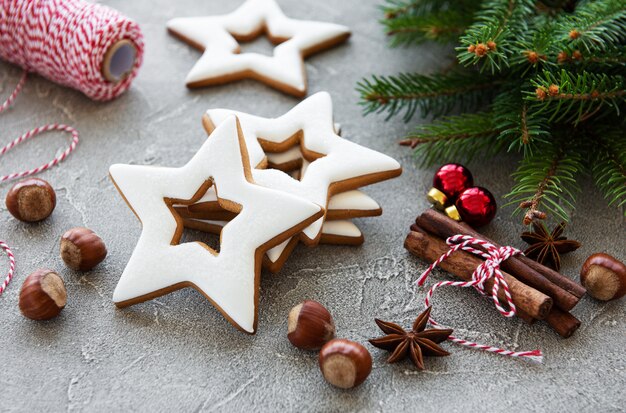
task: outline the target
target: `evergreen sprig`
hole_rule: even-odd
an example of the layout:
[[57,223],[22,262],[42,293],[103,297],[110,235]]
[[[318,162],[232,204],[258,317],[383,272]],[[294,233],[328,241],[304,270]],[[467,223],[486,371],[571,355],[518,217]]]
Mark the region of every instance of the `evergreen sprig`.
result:
[[560,23],[561,32],[560,36],[568,45],[571,50],[580,50],[591,53],[619,46],[626,41],[626,6],[623,0],[606,0],[602,1],[588,1],[582,2],[574,14],[566,15]]
[[575,177],[578,171],[582,168],[581,157],[577,152],[568,150],[560,140],[541,144],[538,150],[525,157],[513,176],[517,183],[506,197],[510,199],[509,205],[516,205],[516,214],[525,210],[524,223],[529,224],[536,219],[542,219],[546,217],[546,210],[560,220],[567,221],[569,214],[574,208],[575,195],[580,191]]
[[399,114],[407,122],[417,113],[435,118],[432,123],[419,126],[400,143],[414,148],[418,162],[423,165],[467,159],[478,155],[492,156],[499,152],[519,152],[522,158],[514,177],[516,182],[506,198],[524,215],[525,223],[548,216],[566,221],[580,193],[577,182],[583,174],[591,174],[610,205],[626,208],[626,122],[623,114],[626,108],[626,3],[622,0],[486,0],[478,1],[386,0],[383,23],[393,45],[415,45],[426,41],[453,42],[458,64],[454,70],[431,74],[407,73],[363,79],[357,86],[365,113],[385,113],[388,119]]
[[495,116],[494,121],[500,131],[499,139],[505,143],[508,151],[521,151],[525,156],[532,155],[538,144],[550,142],[550,133],[548,121],[544,115],[534,112],[528,102],[523,101],[523,94],[515,92],[518,88],[507,91],[497,96],[494,101],[494,108]]
[[623,132],[604,129],[597,134],[596,142],[598,145],[593,161],[592,174],[597,185],[610,204],[620,207],[626,205],[626,141],[623,137]]
[[466,72],[451,71],[443,74],[424,75],[415,73],[392,76],[374,76],[370,79],[364,79],[358,83],[357,88],[362,97],[361,103],[365,109],[365,113],[387,113],[387,119],[402,112],[404,121],[409,121],[418,109],[422,116],[432,115],[437,117],[449,112],[455,108],[462,110],[471,110],[478,105],[487,101],[501,83],[500,81],[482,77],[477,78],[474,73]]
[[530,80],[532,84],[536,89],[532,92],[526,92],[526,99],[533,102],[533,107],[537,113],[542,113],[549,117],[549,121],[560,122],[564,121],[576,124],[600,113],[601,109],[605,109],[604,114],[613,110],[619,115],[620,108],[626,101],[626,90],[623,76],[591,73],[586,71],[574,74],[564,69],[556,73],[548,71]]
[[481,112],[474,114],[465,114],[457,116],[451,116],[417,128],[414,132],[406,137],[401,144],[416,148],[415,154],[419,162],[423,165],[428,165],[445,156],[455,157],[460,156],[471,158],[478,154],[497,153],[499,144],[497,138],[501,131],[494,122],[494,114],[490,112]]
[[459,52],[457,56],[460,63],[467,66],[478,65],[481,71],[487,70],[493,73],[509,66],[508,58],[513,54],[512,46],[514,41],[523,33],[527,31],[527,20],[533,11],[534,1],[530,0],[492,0],[483,2],[481,10],[475,15],[475,21],[459,39],[461,45],[455,49]]

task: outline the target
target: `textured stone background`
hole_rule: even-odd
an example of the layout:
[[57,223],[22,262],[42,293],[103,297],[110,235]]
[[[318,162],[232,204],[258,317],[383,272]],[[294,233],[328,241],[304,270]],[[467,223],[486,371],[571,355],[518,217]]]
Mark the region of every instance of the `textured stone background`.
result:
[[[235,330],[204,298],[190,288],[125,310],[117,310],[110,300],[113,290],[140,233],[140,226],[107,177],[108,166],[116,162],[178,166],[186,163],[204,139],[199,118],[208,107],[226,107],[268,116],[282,115],[298,101],[252,81],[191,91],[184,88],[183,78],[199,56],[197,51],[167,35],[164,24],[170,17],[228,12],[239,3],[222,1],[132,2],[113,0],[104,2],[141,22],[148,46],[144,66],[132,89],[117,101],[101,104],[33,76],[12,110],[0,117],[0,142],[4,143],[39,124],[58,121],[75,125],[81,132],[81,145],[66,163],[39,176],[51,182],[58,194],[58,207],[51,218],[34,226],[15,221],[0,204],[0,239],[8,239],[18,259],[17,278],[0,300],[0,386],[2,393],[0,411],[127,411],[235,411],[253,408],[260,411],[471,411],[532,410],[619,411],[626,407],[626,308],[624,300],[603,305],[586,297],[574,311],[584,324],[574,337],[563,341],[544,325],[527,326],[516,320],[503,320],[491,305],[470,291],[444,290],[435,299],[435,314],[441,322],[455,327],[460,336],[514,349],[544,349],[546,361],[541,366],[446,345],[453,356],[426,360],[427,371],[417,373],[409,362],[385,365],[387,353],[371,348],[375,364],[370,378],[360,388],[343,392],[326,385],[318,371],[316,354],[299,352],[285,338],[287,313],[291,307],[307,297],[325,303],[335,317],[339,336],[362,342],[380,333],[372,320],[376,316],[409,325],[423,304],[424,291],[415,292],[414,282],[425,265],[408,255],[401,246],[409,224],[427,205],[424,198],[434,169],[416,169],[410,153],[395,142],[412,127],[397,121],[386,123],[381,116],[362,117],[354,84],[362,77],[374,73],[392,74],[402,70],[432,71],[446,63],[436,47],[390,50],[377,22],[380,17],[375,1],[280,1],[286,13],[291,16],[349,24],[354,33],[349,43],[307,60],[310,91],[329,90],[334,98],[336,120],[342,124],[345,137],[396,157],[406,169],[400,178],[365,190],[385,207],[382,218],[357,220],[367,239],[363,247],[298,248],[279,275],[263,274],[258,335],[249,337]],[[587,179],[568,235],[583,242],[583,248],[565,258],[564,272],[574,277],[586,256],[600,250],[625,258],[625,222],[619,211],[609,208]],[[61,317],[40,324],[21,317],[17,306],[19,287],[26,275],[40,266],[59,270],[66,282],[70,302]],[[65,269],[57,255],[58,238],[65,229],[83,224],[103,236],[110,250],[107,260],[92,272],[81,274]],[[0,163],[0,174],[39,163],[68,140],[62,135],[47,135],[17,149]],[[511,185],[516,157],[469,164],[478,182],[501,197]],[[519,220],[510,218],[511,210],[502,210],[486,232],[505,243],[521,247]],[[0,84],[6,94],[20,77],[18,68],[1,63]],[[244,50],[271,50],[265,40],[244,46]],[[3,198],[10,185],[0,185],[0,194]],[[6,258],[0,257],[0,267],[6,268]],[[443,273],[436,273],[434,279],[447,278]]]

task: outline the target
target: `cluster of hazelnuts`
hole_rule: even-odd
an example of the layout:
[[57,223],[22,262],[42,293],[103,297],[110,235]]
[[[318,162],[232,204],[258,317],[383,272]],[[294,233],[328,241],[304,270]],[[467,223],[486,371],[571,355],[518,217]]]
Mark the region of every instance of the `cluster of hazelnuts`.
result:
[[[26,278],[20,291],[19,300],[19,307],[23,315],[33,320],[46,320],[56,317],[66,305],[67,295],[63,280],[57,272],[49,269],[38,269]],[[49,217],[55,209],[56,203],[56,196],[55,192],[49,183],[43,180],[35,178],[31,178],[19,182],[10,189],[6,197],[6,205],[9,212],[17,219],[24,222],[39,222]],[[100,237],[88,228],[76,227],[67,231],[61,236],[60,245],[60,255],[65,264],[70,268],[77,271],[86,271],[90,270],[103,261],[107,254],[106,246]]]
[[353,341],[335,338],[335,324],[329,311],[321,304],[312,300],[307,300],[291,309],[288,319],[288,339],[296,348],[314,351],[319,350],[319,367],[326,381],[337,387],[345,389],[353,388],[363,383],[370,373],[372,368],[372,357],[368,350],[362,345]]

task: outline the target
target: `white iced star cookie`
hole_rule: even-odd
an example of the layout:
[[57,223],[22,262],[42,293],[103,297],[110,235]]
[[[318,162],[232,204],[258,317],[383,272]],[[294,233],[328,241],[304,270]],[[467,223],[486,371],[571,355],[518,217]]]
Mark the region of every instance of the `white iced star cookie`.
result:
[[[210,132],[226,118],[236,114],[240,120],[250,157],[250,167],[261,167],[267,163],[266,152],[275,153],[284,152],[295,146],[299,147],[306,164],[306,170],[299,181],[285,173],[274,169],[251,169],[255,182],[266,187],[288,192],[305,198],[327,209],[329,200],[333,195],[392,178],[401,174],[402,169],[399,163],[390,157],[342,138],[336,134],[333,121],[332,99],[327,92],[320,92],[303,101],[287,113],[279,118],[269,119],[225,109],[208,110],[202,119],[205,129]],[[314,245],[319,242],[325,218],[321,218],[303,230],[300,238],[306,245]],[[288,244],[284,243],[267,252],[272,262],[285,263]],[[280,260],[271,259],[281,247]],[[277,263],[271,270],[276,271],[281,267]]]
[[[382,209],[376,201],[360,190],[351,190],[331,196],[328,203],[326,215],[326,221],[379,216],[382,214]],[[225,210],[219,206],[214,188],[209,188],[200,200],[195,204],[187,206],[175,206],[176,211],[184,218],[207,220],[223,220],[227,221],[233,218],[235,214]]]
[[[300,97],[305,96],[307,88],[306,75],[303,59],[308,56],[331,47],[348,39],[350,32],[347,27],[329,23],[297,20],[286,17],[274,0],[248,0],[236,10],[226,15],[182,18],[176,18],[169,21],[166,26],[171,33],[203,52],[202,56],[186,77],[187,87],[198,87],[226,83],[245,78],[253,78],[287,93]],[[246,42],[254,39],[265,33],[276,46],[272,56],[267,56],[256,53],[240,53],[238,41]]]
[[[322,228],[322,233],[319,244],[340,245],[361,245],[364,240],[362,233],[356,225],[349,220],[336,220],[325,222]],[[184,227],[217,235],[220,235],[222,228],[229,222],[222,220],[194,219],[188,218],[184,218]],[[291,242],[298,239],[294,237],[285,242]]]
[[[114,292],[113,300],[119,308],[148,300],[185,287],[193,287],[205,296],[234,326],[248,333],[254,333],[257,325],[258,287],[262,258],[266,250],[282,242],[322,215],[321,208],[303,198],[257,185],[252,182],[245,144],[236,116],[230,116],[219,126],[191,160],[181,168],[172,168],[116,164],[110,167],[110,176],[127,203],[142,223],[142,233]],[[222,229],[219,255],[203,243],[195,242],[179,243],[183,228],[182,218],[174,211],[173,204],[190,204],[199,200],[210,186],[214,185],[221,208],[239,214]]]

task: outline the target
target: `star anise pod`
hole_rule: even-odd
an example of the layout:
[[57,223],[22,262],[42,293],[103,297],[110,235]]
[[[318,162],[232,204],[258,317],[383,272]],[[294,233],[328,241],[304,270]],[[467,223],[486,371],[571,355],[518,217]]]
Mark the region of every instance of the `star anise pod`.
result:
[[438,344],[444,341],[451,335],[453,330],[449,329],[425,329],[431,310],[431,306],[417,317],[410,331],[406,331],[397,324],[376,319],[375,321],[381,330],[388,335],[378,338],[368,340],[373,346],[392,352],[387,361],[389,363],[393,363],[403,359],[408,355],[416,367],[421,370],[424,370],[423,356],[446,356],[450,354],[439,346]]
[[563,222],[556,226],[552,232],[549,233],[544,223],[539,222],[533,222],[533,232],[525,232],[521,234],[521,238],[530,245],[524,252],[525,255],[540,263],[559,271],[561,266],[561,261],[560,254],[571,252],[579,248],[582,245],[577,241],[567,239],[563,234],[566,224]]

